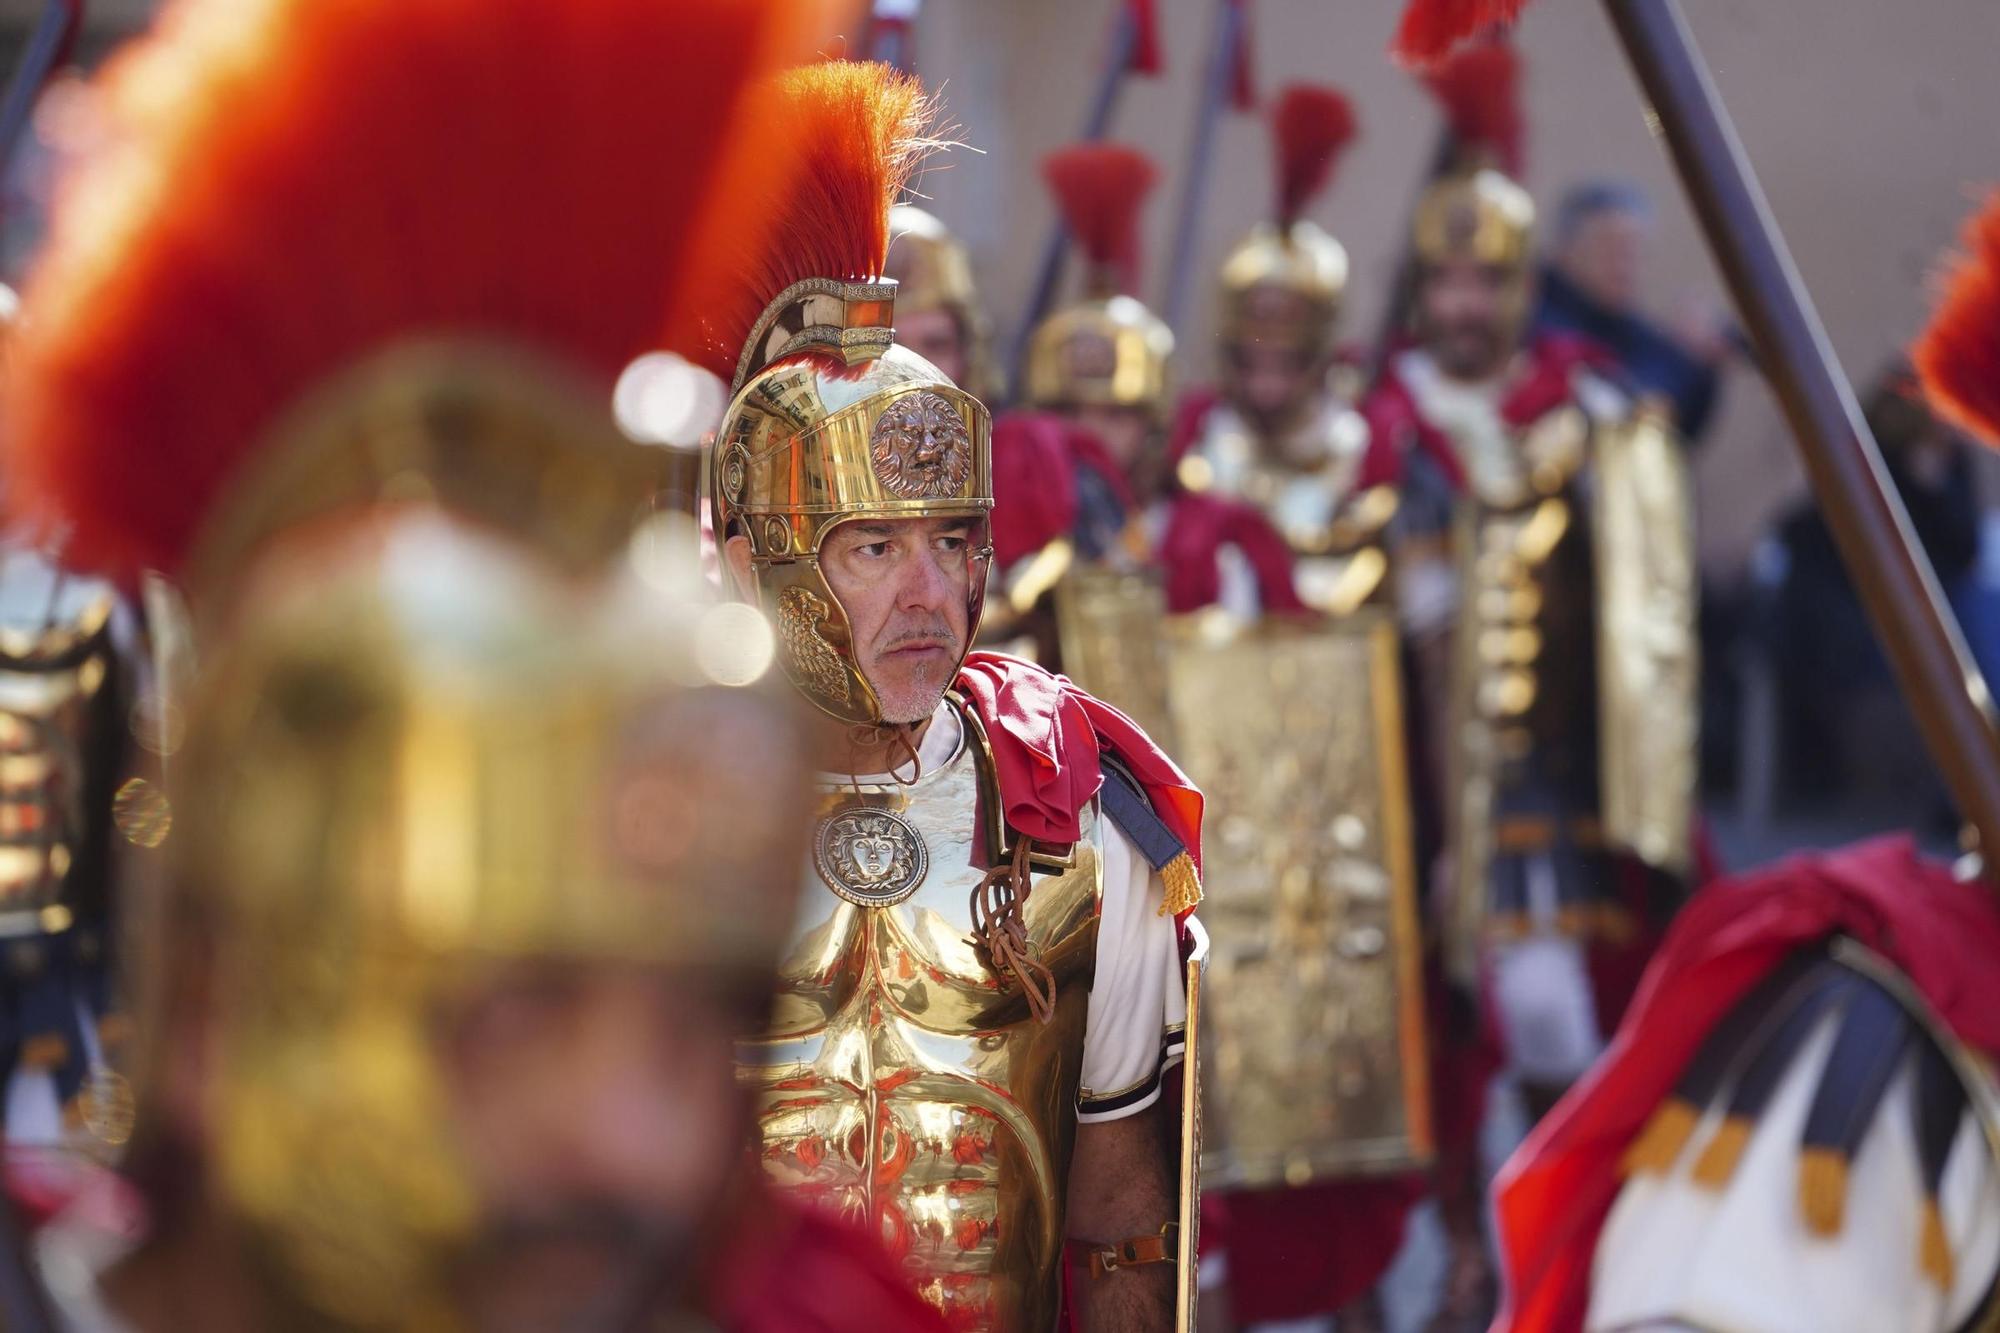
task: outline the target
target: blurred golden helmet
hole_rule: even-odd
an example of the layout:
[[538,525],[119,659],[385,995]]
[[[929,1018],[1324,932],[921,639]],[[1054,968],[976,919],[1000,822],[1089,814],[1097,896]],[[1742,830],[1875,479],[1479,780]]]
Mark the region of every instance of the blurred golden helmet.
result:
[[1134,297],[1114,295],[1070,306],[1045,319],[1032,335],[1027,358],[1025,396],[1031,406],[1053,411],[1087,406],[1136,408],[1163,422],[1171,409],[1171,363],[1176,340],[1167,325]]
[[889,211],[890,242],[883,275],[897,283],[896,306],[899,316],[939,311],[949,315],[956,323],[963,346],[966,370],[961,387],[986,402],[995,390],[990,323],[980,301],[969,252],[936,216],[912,204],[898,204]]
[[[192,565],[203,663],[187,706],[187,740],[169,777],[174,814],[163,912],[206,933],[216,1064],[209,1091],[214,1186],[291,1299],[354,1327],[440,1327],[441,1278],[478,1238],[483,1200],[455,1141],[433,1024],[438,1011],[485,969],[511,960],[612,962],[696,970],[719,986],[757,988],[776,963],[809,817],[804,745],[789,693],[759,684],[775,652],[772,631],[754,609],[704,597],[692,519],[664,514],[638,524],[658,455],[617,436],[606,410],[515,355],[438,347],[395,352],[326,393],[223,503]],[[137,1070],[141,1106],[152,1105],[186,1034],[143,1022]],[[187,957],[156,954],[141,1017],[159,1015]]]
[[1449,174],[1430,185],[1419,200],[1413,219],[1413,249],[1419,261],[1428,265],[1457,260],[1526,271],[1531,265],[1535,208],[1531,197],[1520,185],[1490,166]]
[[1300,220],[1284,230],[1261,224],[1228,255],[1221,270],[1222,322],[1220,337],[1225,346],[1255,342],[1296,349],[1313,361],[1330,350],[1349,271],[1348,252],[1335,238],[1310,221]]
[[1171,364],[1175,337],[1164,322],[1132,295],[1140,265],[1140,212],[1158,174],[1146,155],[1127,145],[1092,141],[1070,145],[1045,156],[1041,167],[1085,266],[1085,298],[1046,317],[1030,336],[1023,392],[1029,406],[1059,411],[1088,406],[1141,409],[1163,424],[1171,411]]

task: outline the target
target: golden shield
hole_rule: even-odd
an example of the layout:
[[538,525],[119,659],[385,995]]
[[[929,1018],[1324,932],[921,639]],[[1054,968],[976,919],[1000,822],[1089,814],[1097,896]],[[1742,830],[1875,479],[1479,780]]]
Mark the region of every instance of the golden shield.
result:
[[1204,1185],[1223,1189],[1285,1185],[1421,1166],[1432,1157],[1419,934],[1398,633],[1392,611],[1370,606],[1340,619],[1303,624],[1267,620],[1244,626],[1213,615],[1182,618],[1170,628],[1166,647],[1168,696],[1181,761],[1208,797],[1203,914],[1213,942],[1204,978]]

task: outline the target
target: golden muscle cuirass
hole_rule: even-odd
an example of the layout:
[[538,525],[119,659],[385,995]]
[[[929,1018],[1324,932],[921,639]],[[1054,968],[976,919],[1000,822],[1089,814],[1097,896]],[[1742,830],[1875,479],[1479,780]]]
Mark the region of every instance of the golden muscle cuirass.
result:
[[78,918],[101,913],[114,765],[126,720],[109,628],[116,598],[108,584],[61,573],[30,548],[16,547],[0,552],[0,938],[61,933]]
[[961,708],[965,736],[952,760],[908,785],[842,784],[824,791],[806,899],[783,970],[770,1035],[743,1051],[744,1076],[759,1092],[760,1159],[773,1182],[878,1230],[911,1283],[957,1327],[1041,1333],[1054,1327],[1059,1304],[1064,1212],[1102,884],[1092,813],[1066,869],[1037,876],[1022,912],[1033,951],[1056,976],[1057,996],[1052,1022],[1037,1023],[1012,975],[997,975],[973,944],[970,902],[983,873],[973,857],[1000,839],[992,764],[976,721]]

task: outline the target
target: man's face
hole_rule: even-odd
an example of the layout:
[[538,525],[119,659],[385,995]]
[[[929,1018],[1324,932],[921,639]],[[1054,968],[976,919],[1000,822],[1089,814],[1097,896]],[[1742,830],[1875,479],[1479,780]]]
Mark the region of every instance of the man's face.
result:
[[1447,375],[1462,380],[1481,380],[1496,374],[1514,349],[1521,298],[1519,275],[1506,267],[1465,259],[1455,259],[1429,266],[1423,278],[1419,301],[1419,317],[1424,342]]
[[1260,425],[1271,426],[1288,416],[1311,391],[1317,366],[1305,350],[1277,342],[1245,341],[1233,343],[1225,349],[1233,370],[1238,408]]
[[456,1276],[458,1292],[479,1333],[592,1333],[641,1327],[649,1314],[683,1304],[696,1277],[696,1255],[741,1158],[750,1107],[734,1076],[734,1041],[752,1025],[762,999],[756,980],[732,988],[677,977],[655,969],[552,963],[503,966],[475,979],[436,1016],[434,1032],[454,1117],[452,1131],[486,1210],[480,1238]]
[[823,539],[821,573],[849,616],[855,661],[880,700],[884,722],[911,723],[928,720],[948,687],[967,646],[973,553],[982,524],[966,517],[858,521],[839,524]]
[[953,312],[941,308],[911,312],[898,311],[896,321],[896,341],[937,367],[955,384],[964,387],[969,367],[969,350],[962,324]]
[[1587,297],[1612,311],[1627,311],[1637,305],[1646,228],[1644,218],[1620,208],[1602,208],[1583,217],[1574,227],[1558,258],[1558,267]]

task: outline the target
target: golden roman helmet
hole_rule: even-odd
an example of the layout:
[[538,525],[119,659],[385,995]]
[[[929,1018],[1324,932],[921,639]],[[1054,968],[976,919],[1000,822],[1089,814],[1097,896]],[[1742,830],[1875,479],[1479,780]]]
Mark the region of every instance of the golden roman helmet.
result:
[[[709,489],[717,537],[747,539],[754,587],[739,590],[762,604],[778,625],[779,660],[795,685],[817,708],[844,722],[872,726],[883,721],[878,697],[856,661],[847,613],[824,575],[819,558],[829,532],[848,522],[963,516],[977,521],[968,607],[968,642],[980,619],[991,549],[986,524],[993,502],[990,414],[981,402],[892,338],[897,284],[879,277],[887,244],[888,203],[914,159],[927,109],[917,85],[884,66],[831,62],[793,72],[771,93],[778,117],[807,149],[814,170],[771,206],[783,252],[753,259],[756,274],[784,273],[791,284],[764,304],[740,339],[731,402],[713,445]],[[873,197],[882,205],[866,216],[842,202]]]
[[[752,685],[774,637],[751,607],[702,604],[692,585],[693,524],[648,516],[661,458],[616,434],[610,386],[759,223],[721,227],[686,203],[797,168],[790,144],[749,111],[762,69],[809,55],[822,35],[812,8],[738,0],[516,0],[498,26],[487,0],[181,0],[171,20],[108,67],[97,94],[112,152],[84,163],[65,190],[16,335],[4,438],[12,500],[25,521],[65,531],[69,558],[129,581],[157,569],[187,592],[199,664],[166,785],[173,819],[155,821],[168,886],[138,923],[135,1163],[197,1149],[202,1191],[235,1227],[286,1327],[456,1329],[447,1278],[488,1204],[456,1138],[433,1030],[439,1008],[492,966],[547,959],[652,964],[732,986],[769,978],[794,885],[808,798],[789,692]],[[185,1071],[190,1022],[211,1041],[197,1129],[161,1094],[168,1071]],[[388,108],[365,95],[389,79],[405,94]],[[401,223],[390,237],[371,224],[385,206]]]
[[[1354,115],[1345,96],[1333,88],[1293,84],[1281,92],[1271,115],[1277,179],[1275,218],[1254,228],[1227,256],[1221,270],[1222,314],[1220,338],[1225,347],[1255,342],[1295,348],[1313,361],[1329,352],[1350,269],[1346,249],[1322,228],[1301,216],[1308,205],[1326,188],[1338,157],[1355,135]],[[1225,378],[1230,372],[1229,358],[1224,358]]]
[[1137,408],[1164,422],[1171,409],[1171,362],[1176,340],[1167,325],[1127,291],[1134,285],[1138,263],[1138,212],[1157,175],[1151,162],[1135,149],[1118,144],[1082,143],[1056,152],[1043,161],[1044,175],[1056,195],[1069,231],[1087,263],[1086,298],[1045,318],[1030,337],[1024,394],[1033,407],[1061,411],[1087,406]]
[[1532,243],[1535,208],[1531,197],[1520,185],[1490,166],[1478,166],[1448,174],[1429,186],[1419,200],[1413,219],[1413,253],[1425,268],[1453,261],[1469,261],[1503,271],[1507,277],[1504,316],[1508,328],[1520,330],[1529,318],[1533,280]]
[[1419,200],[1413,219],[1413,249],[1420,262],[1429,264],[1461,260],[1526,272],[1531,265],[1535,205],[1525,189],[1490,165],[1471,169],[1450,173],[1429,186]]

